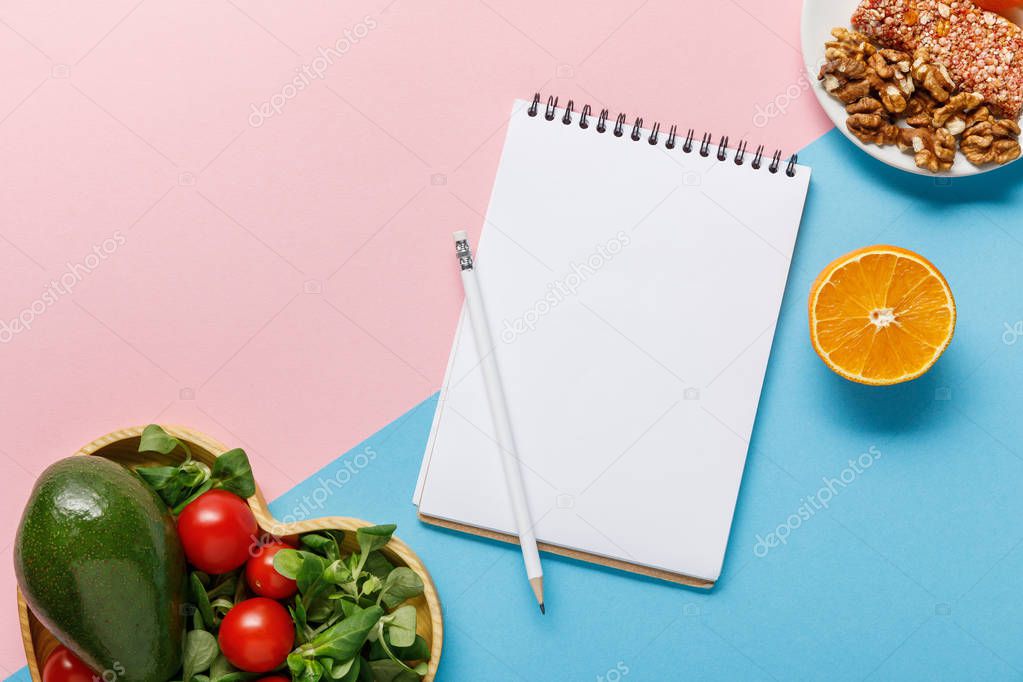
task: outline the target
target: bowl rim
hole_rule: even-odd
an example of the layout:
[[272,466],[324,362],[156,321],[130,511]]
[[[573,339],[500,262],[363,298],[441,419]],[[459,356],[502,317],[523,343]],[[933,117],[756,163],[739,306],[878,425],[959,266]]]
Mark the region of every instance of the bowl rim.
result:
[[[431,620],[431,656],[423,682],[433,682],[438,669],[443,646],[443,617],[441,601],[432,577],[421,559],[407,544],[395,536],[391,538],[387,548],[396,554],[422,577],[424,585],[424,594]],[[286,523],[278,522],[271,513],[258,483],[255,492],[247,501],[261,529],[277,536],[291,535],[328,529],[351,530],[374,525],[370,522],[352,517],[331,516]],[[19,587],[16,587],[19,618],[22,634],[22,640],[31,677],[34,682],[43,682],[35,648],[31,624],[31,613]],[[171,435],[207,450],[216,457],[230,449],[218,440],[202,432],[185,426],[160,424]],[[141,436],[145,426],[132,426],[110,432],[81,447],[73,456],[94,454],[101,449],[117,442]]]

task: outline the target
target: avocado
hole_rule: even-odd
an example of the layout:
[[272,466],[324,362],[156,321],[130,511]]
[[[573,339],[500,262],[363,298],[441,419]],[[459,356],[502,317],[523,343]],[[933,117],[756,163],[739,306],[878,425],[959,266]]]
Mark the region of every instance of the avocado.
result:
[[186,564],[172,518],[164,502],[131,471],[100,456],[76,456],[61,460],[46,469],[37,480],[20,521],[15,542],[14,557],[17,580],[29,608],[52,633],[106,679],[116,676],[117,682],[168,682],[180,668],[185,624]]

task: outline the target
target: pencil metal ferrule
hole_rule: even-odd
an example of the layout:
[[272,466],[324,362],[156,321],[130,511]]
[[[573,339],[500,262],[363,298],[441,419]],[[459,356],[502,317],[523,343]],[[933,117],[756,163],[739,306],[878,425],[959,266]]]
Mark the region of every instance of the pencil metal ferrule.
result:
[[474,266],[473,260],[468,240],[460,240],[456,242],[456,253],[458,257],[461,270],[472,270]]

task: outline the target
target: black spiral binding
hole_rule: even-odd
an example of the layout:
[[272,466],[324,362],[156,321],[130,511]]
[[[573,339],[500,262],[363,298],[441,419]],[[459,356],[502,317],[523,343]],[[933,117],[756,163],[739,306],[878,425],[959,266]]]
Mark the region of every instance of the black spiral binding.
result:
[[[746,140],[740,140],[734,150],[729,148],[729,136],[722,136],[717,143],[715,158],[722,162],[727,160],[730,151],[734,152],[733,161],[736,166],[743,166],[750,147]],[[714,136],[710,132],[701,134],[697,150],[701,157],[711,156]],[[558,105],[558,97],[548,96],[544,110],[544,118],[548,121],[555,121]],[[593,111],[589,104],[583,106],[577,118],[580,129],[589,129]],[[615,119],[612,134],[616,137],[626,136],[627,115],[621,112]],[[683,152],[687,154],[694,152],[694,144],[697,140],[695,129],[688,129],[681,146]],[[781,150],[776,150],[771,156],[767,171],[775,175],[781,169],[783,154]],[[765,145],[758,145],[749,166],[758,171],[763,165],[765,158]],[[633,122],[628,138],[632,141],[642,141],[643,118],[637,117]],[[605,133],[608,128],[609,110],[605,108],[600,110],[595,126],[597,133]],[[677,145],[679,128],[672,124],[664,144],[666,149],[673,150]],[[658,145],[661,137],[661,123],[655,121],[646,140],[652,146]],[[572,125],[575,105],[574,100],[569,100],[560,121],[565,125]],[[788,177],[795,177],[798,160],[798,154],[791,154],[784,171]],[[528,110],[529,117],[535,117],[540,113],[541,93],[536,93]]]

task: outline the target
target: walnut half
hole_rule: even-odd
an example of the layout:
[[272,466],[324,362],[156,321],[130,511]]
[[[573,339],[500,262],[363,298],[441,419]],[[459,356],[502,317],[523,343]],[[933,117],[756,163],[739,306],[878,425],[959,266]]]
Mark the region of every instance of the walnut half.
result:
[[926,90],[917,90],[911,98],[904,113],[907,122],[910,126],[920,128],[931,128],[934,111],[942,105]]
[[978,166],[993,163],[1004,164],[1019,158],[1021,154],[1021,147],[1018,139],[1021,131],[1018,123],[1007,119],[992,119],[976,121],[964,130],[960,143],[960,149],[970,162]]
[[876,48],[871,44],[870,40],[866,35],[844,27],[836,27],[831,32],[835,40],[825,42],[825,57],[829,60],[840,58],[847,58],[864,61],[876,52]]
[[934,111],[932,118],[932,127],[943,129],[954,136],[961,134],[966,129],[968,114],[983,105],[983,96],[977,93],[960,93],[951,97],[946,105]]
[[918,87],[926,91],[935,101],[943,103],[949,100],[956,87],[955,83],[944,65],[933,61],[927,48],[922,46],[915,51],[912,67],[912,73],[914,81]]
[[822,80],[826,91],[844,103],[849,104],[869,95],[871,87],[868,77],[870,70],[865,62],[850,58],[839,58],[830,60],[821,67],[818,80]]
[[914,93],[915,87],[911,74],[911,59],[908,53],[890,49],[880,49],[866,61],[870,68],[867,78],[887,111],[894,114],[900,114],[906,110],[910,96]]
[[956,138],[946,131],[941,129],[934,130],[922,128],[900,129],[898,144],[901,151],[913,151],[916,165],[933,173],[950,170],[954,163],[956,151]]
[[896,144],[900,136],[900,128],[896,125],[891,123],[887,116],[882,113],[852,113],[848,118],[846,124],[849,131],[865,144],[874,144],[881,146]]

